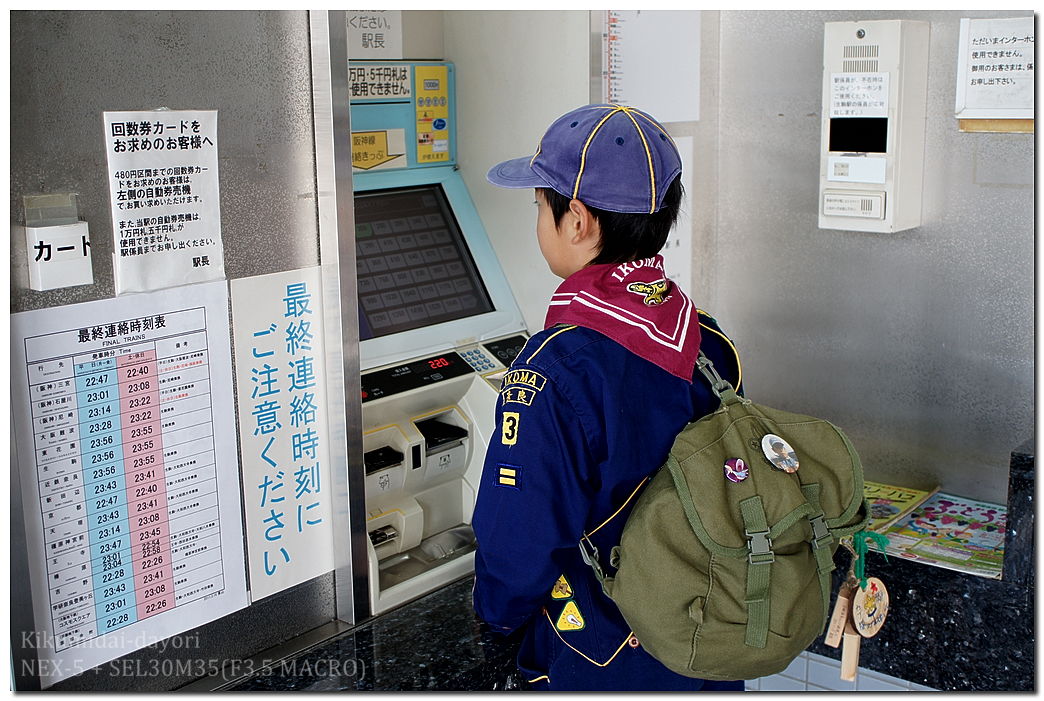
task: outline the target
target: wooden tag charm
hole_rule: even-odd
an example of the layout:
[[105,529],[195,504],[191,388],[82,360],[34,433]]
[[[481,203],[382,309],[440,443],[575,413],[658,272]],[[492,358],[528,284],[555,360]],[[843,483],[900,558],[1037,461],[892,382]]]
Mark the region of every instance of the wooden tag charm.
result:
[[868,638],[873,637],[882,627],[887,616],[889,605],[889,596],[884,584],[879,578],[869,576],[865,589],[856,588],[852,601],[852,622],[857,632],[862,636]]
[[841,662],[840,679],[846,681],[854,681],[857,674],[861,642],[861,637],[855,629],[850,618],[848,619],[843,635],[842,656]]
[[824,641],[826,645],[836,648],[841,644],[843,632],[850,617],[851,604],[854,591],[853,586],[846,581],[840,587],[830,619]]

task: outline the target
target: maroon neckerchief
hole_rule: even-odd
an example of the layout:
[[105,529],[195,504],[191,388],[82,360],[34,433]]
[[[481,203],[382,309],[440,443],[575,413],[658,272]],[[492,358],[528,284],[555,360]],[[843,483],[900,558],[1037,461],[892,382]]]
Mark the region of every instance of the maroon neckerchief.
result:
[[587,266],[565,280],[552,296],[545,321],[545,328],[560,324],[573,324],[594,330],[616,341],[632,352],[674,375],[691,382],[700,343],[699,325],[695,305],[678,287],[665,277],[662,255],[622,264],[600,264]]

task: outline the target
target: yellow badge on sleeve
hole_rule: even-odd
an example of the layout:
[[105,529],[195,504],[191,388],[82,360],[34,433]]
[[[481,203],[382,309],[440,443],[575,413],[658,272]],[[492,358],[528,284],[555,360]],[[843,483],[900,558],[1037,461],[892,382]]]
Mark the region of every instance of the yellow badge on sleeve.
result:
[[573,591],[564,574],[559,577],[554,586],[551,593],[552,599],[567,599],[573,597]]
[[502,420],[502,445],[515,445],[517,441],[520,419],[520,414],[516,412],[504,412]]
[[585,628],[585,622],[575,602],[570,600],[564,607],[555,625],[557,629],[564,632],[579,630]]

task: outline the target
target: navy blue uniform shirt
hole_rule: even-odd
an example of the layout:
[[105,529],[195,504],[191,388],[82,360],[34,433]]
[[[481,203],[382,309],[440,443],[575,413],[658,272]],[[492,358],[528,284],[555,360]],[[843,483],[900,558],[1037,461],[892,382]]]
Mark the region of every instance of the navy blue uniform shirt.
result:
[[[692,383],[673,375],[595,331],[578,326],[558,326],[532,336],[503,380],[473,519],[478,544],[474,596],[475,611],[495,629],[507,632],[527,626],[518,660],[520,671],[537,687],[586,690],[651,690],[742,689],[742,682],[711,682],[677,675],[652,658],[634,638],[614,603],[603,592],[577,546],[586,533],[597,548],[604,568],[608,566],[610,548],[616,545],[639,486],[664,463],[676,436],[687,423],[718,409],[719,401],[696,369]],[[722,376],[739,388],[741,379],[737,352],[712,318],[700,312],[701,348]]]

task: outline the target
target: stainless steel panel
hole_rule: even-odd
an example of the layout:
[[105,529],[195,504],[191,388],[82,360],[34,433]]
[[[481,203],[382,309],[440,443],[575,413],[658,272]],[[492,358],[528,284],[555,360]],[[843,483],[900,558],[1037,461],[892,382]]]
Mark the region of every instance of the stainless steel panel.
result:
[[[308,16],[306,12],[20,11],[11,13],[11,223],[20,219],[22,195],[69,191],[79,193],[80,213],[91,227],[95,285],[45,292],[26,290],[24,241],[12,240],[11,312],[112,297],[112,226],[102,133],[103,110],[176,109],[217,109],[222,228],[227,278],[236,278],[313,266],[320,263]],[[208,672],[228,661],[236,661],[331,621],[335,615],[334,576],[328,573],[163,644],[124,655],[132,669],[148,669],[157,661],[180,661],[171,675],[133,676],[109,665],[54,685],[56,690],[116,690],[153,691],[173,688],[190,681],[202,666]],[[23,520],[12,521],[12,543],[22,543]],[[24,549],[12,548],[12,558],[26,558]],[[24,563],[12,562],[13,574],[24,569]]]
[[335,595],[338,619],[351,624],[369,616],[362,451],[362,414],[360,396],[360,374],[353,189],[351,163],[347,30],[345,11],[312,11],[311,16],[319,222],[328,350],[327,366],[333,466],[332,473],[336,498],[334,519],[335,573]]
[[12,241],[11,310],[18,311],[110,297],[114,294],[112,279],[112,230],[105,154],[102,139],[102,112],[115,110],[180,109],[217,109],[222,232],[227,277],[236,278],[316,265],[318,248],[307,18],[305,12],[159,11],[16,11],[11,13],[11,222],[21,219],[23,194],[78,192],[81,217],[90,223],[95,284],[47,292],[28,291],[25,245],[18,237]]

